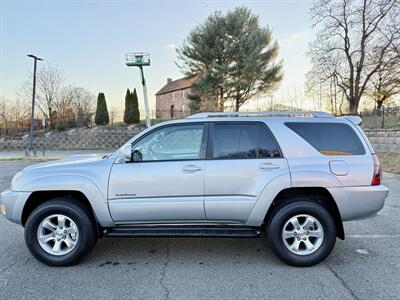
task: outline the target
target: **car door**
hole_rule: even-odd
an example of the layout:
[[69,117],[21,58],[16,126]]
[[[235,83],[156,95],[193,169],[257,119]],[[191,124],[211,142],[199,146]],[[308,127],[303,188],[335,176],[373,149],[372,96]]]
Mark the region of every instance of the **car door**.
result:
[[233,222],[245,223],[248,218],[257,200],[265,186],[275,177],[288,172],[287,160],[283,158],[280,150],[274,138],[265,124],[256,122],[224,122],[211,125],[210,136],[210,149],[208,155],[210,159],[206,161],[205,186],[205,204],[206,218],[210,221]]
[[165,223],[201,221],[205,220],[204,205],[204,176],[205,160],[208,126],[200,123],[178,124],[159,127],[132,143],[132,159],[128,162],[115,163],[112,168],[109,180],[109,207],[112,218],[118,223],[155,223],[160,222]]

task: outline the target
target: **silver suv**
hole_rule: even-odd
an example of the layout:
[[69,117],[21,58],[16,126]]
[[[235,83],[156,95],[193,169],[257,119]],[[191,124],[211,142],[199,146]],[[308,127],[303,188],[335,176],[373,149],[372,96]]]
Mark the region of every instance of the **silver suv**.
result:
[[10,188],[1,194],[1,211],[7,218],[25,227],[25,241],[32,255],[45,264],[59,266],[75,264],[92,250],[98,238],[105,237],[178,236],[255,237],[264,233],[273,252],[282,261],[295,266],[309,266],[317,264],[330,254],[337,238],[344,239],[343,221],[365,218],[375,215],[383,206],[388,190],[381,183],[381,165],[372,147],[359,125],[362,120],[358,117],[337,117],[321,112],[292,112],[286,113],[258,112],[254,113],[201,113],[182,120],[169,121],[149,128],[130,140],[116,152],[108,155],[72,156],[64,160],[30,166],[15,175]]

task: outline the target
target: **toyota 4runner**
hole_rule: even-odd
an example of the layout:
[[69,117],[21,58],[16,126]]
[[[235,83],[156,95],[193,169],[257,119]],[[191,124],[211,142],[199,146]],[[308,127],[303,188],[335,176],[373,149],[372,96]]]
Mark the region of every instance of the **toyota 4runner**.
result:
[[200,113],[181,120],[174,120],[153,126],[134,137],[114,153],[106,155],[72,156],[64,160],[29,166],[14,176],[10,189],[1,193],[1,211],[8,219],[25,227],[25,242],[32,255],[45,264],[59,266],[75,264],[92,250],[98,238],[107,237],[182,236],[244,237],[257,237],[263,232],[273,252],[282,261],[295,266],[313,266],[331,254],[337,237],[344,240],[345,235],[342,222],[374,216],[383,206],[388,190],[381,183],[381,167],[377,156],[367,138],[359,126],[361,118],[353,116],[337,117],[321,112],[257,112],[253,113]]

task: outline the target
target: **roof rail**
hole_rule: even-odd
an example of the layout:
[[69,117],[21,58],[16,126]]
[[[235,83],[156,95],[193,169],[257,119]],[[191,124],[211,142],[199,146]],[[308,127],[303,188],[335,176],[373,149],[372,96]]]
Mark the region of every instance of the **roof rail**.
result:
[[303,111],[293,111],[284,112],[280,111],[276,112],[276,111],[267,112],[261,111],[263,112],[207,112],[195,114],[185,118],[192,119],[200,119],[214,117],[237,117],[241,116],[246,117],[271,117],[275,116],[286,117],[297,117],[299,116],[306,117],[308,116],[320,118],[330,118],[335,117],[329,113],[325,112]]

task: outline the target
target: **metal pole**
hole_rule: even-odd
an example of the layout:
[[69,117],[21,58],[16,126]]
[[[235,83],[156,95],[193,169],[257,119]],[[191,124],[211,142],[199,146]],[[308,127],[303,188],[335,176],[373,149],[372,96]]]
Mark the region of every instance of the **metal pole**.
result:
[[149,111],[148,100],[147,89],[145,80],[144,75],[143,68],[144,67],[140,66],[141,79],[142,79],[143,90],[144,102],[145,106],[146,122],[146,126],[149,127],[151,126],[150,119]]
[[28,149],[30,155],[33,148],[33,140],[34,122],[34,117],[35,99],[36,80],[36,71],[37,61],[37,57],[33,57],[34,59],[34,65],[33,80],[33,84],[32,103],[31,122],[30,126],[29,143]]

